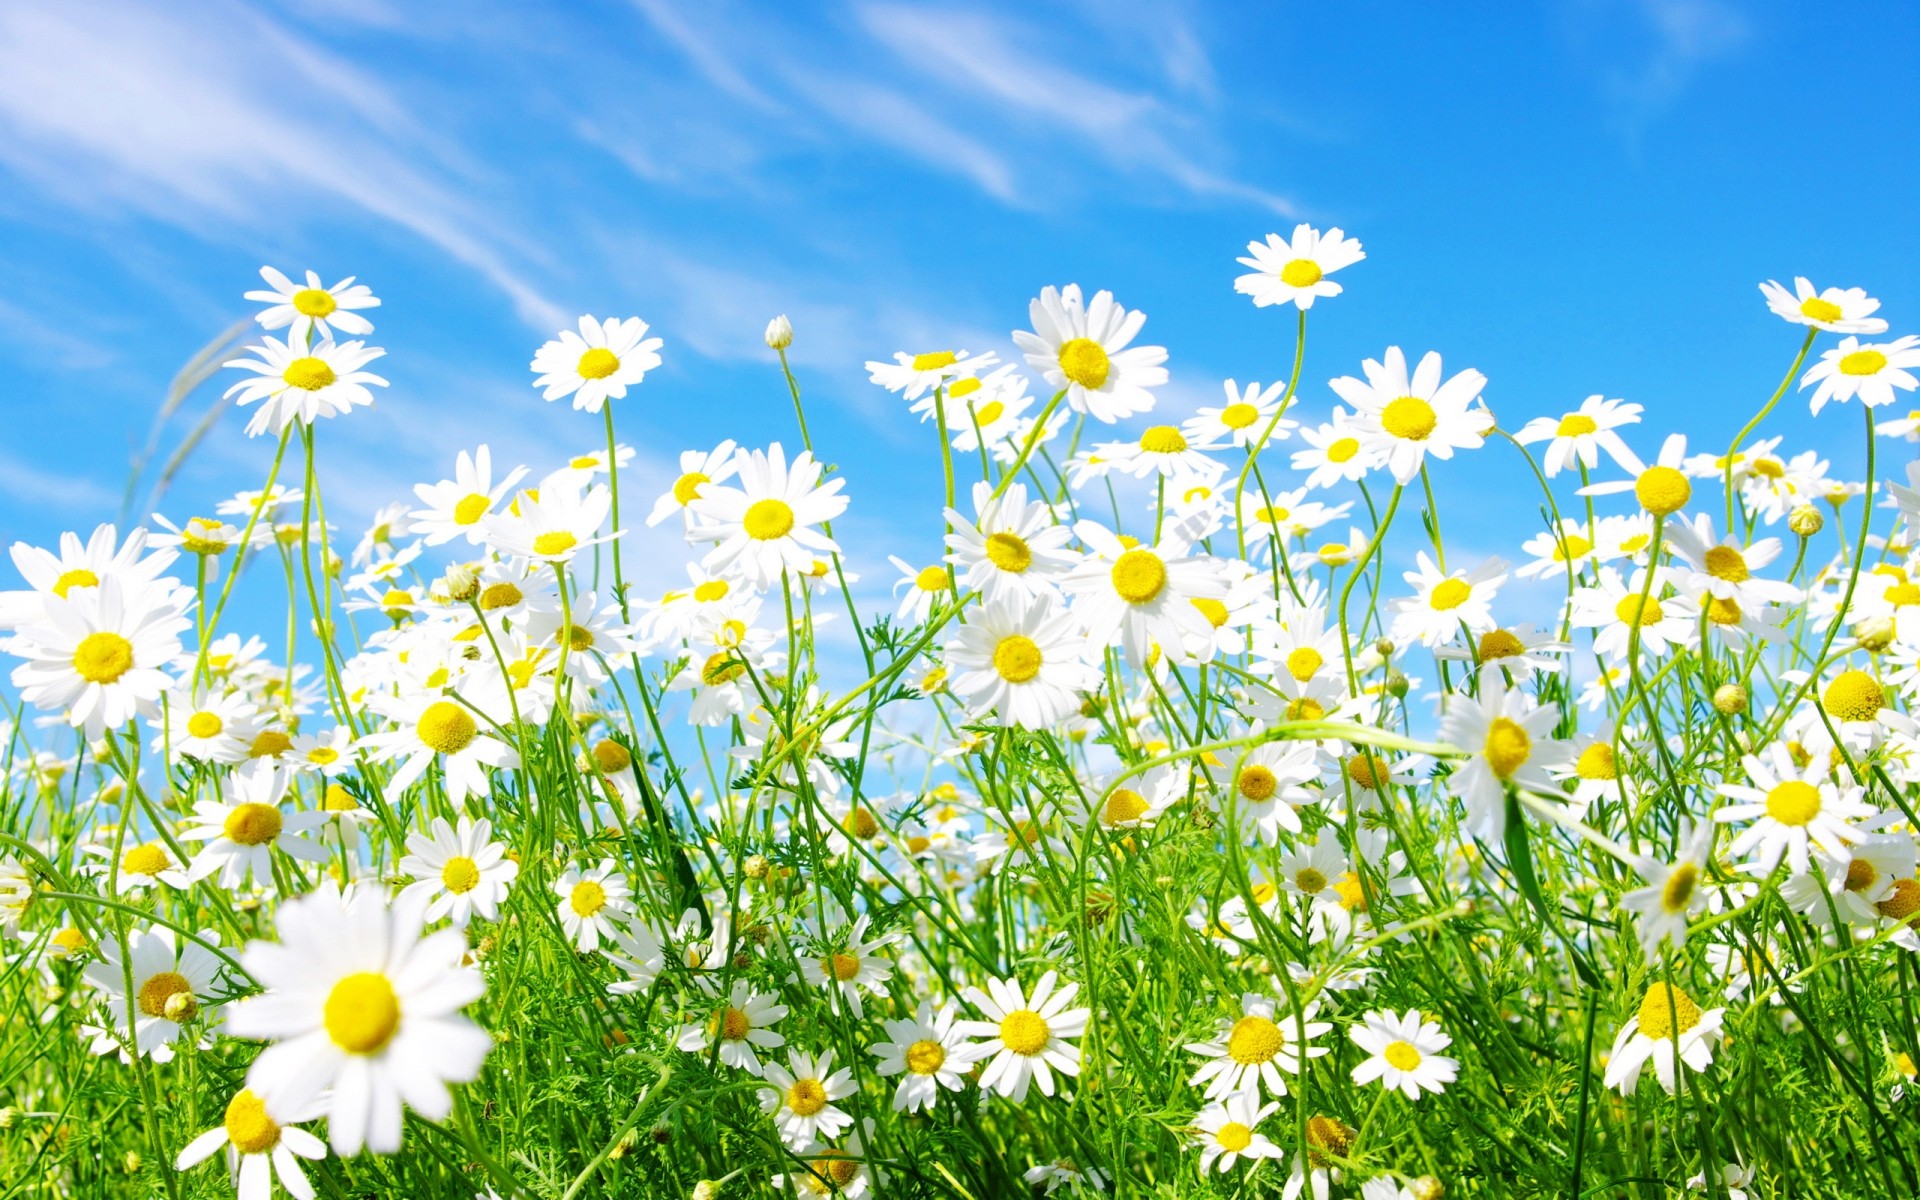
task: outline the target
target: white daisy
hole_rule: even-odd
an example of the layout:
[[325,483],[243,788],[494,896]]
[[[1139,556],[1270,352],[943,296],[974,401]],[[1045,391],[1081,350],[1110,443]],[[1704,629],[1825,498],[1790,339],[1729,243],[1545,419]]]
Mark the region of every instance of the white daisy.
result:
[[1342,406],[1335,406],[1330,423],[1318,426],[1306,426],[1301,429],[1301,437],[1308,447],[1292,453],[1290,462],[1293,470],[1309,472],[1303,490],[1328,489],[1340,482],[1356,482],[1381,464],[1377,448],[1365,443],[1367,431]]
[[269,760],[259,760],[233,771],[222,781],[222,798],[198,800],[181,836],[185,840],[207,842],[189,864],[188,877],[195,882],[218,874],[220,887],[232,889],[250,877],[264,885],[273,881],[271,852],[274,848],[307,862],[326,862],[330,853],[323,847],[298,835],[320,829],[328,820],[324,813],[283,811],[290,775]]
[[318,273],[308,269],[304,288],[272,266],[262,266],[260,274],[270,290],[246,291],[244,298],[269,305],[255,317],[263,328],[273,330],[290,327],[289,338],[307,340],[316,334],[329,341],[338,333],[361,337],[373,332],[373,324],[356,311],[381,305],[366,284],[356,284],[352,275],[329,287],[323,286]]
[[1604,1086],[1618,1088],[1624,1096],[1636,1090],[1647,1062],[1652,1061],[1660,1084],[1671,1095],[1676,1089],[1675,1053],[1695,1073],[1703,1072],[1711,1065],[1713,1049],[1720,1037],[1724,1007],[1703,1011],[1686,992],[1662,981],[1651,984],[1636,1014],[1621,1028],[1607,1060]]
[[478,722],[473,711],[450,696],[424,690],[412,695],[378,699],[371,706],[394,723],[394,728],[365,735],[356,744],[375,761],[404,760],[387,785],[396,794],[417,782],[438,760],[443,764],[445,789],[455,803],[489,792],[489,768],[517,768],[520,760],[516,750]]
[[585,873],[571,864],[554,882],[552,887],[559,900],[556,910],[559,921],[569,941],[582,952],[594,952],[616,927],[633,913],[631,887],[610,857]]
[[1464,627],[1470,634],[1479,634],[1495,628],[1490,605],[1507,576],[1505,561],[1498,558],[1489,559],[1470,571],[1441,572],[1424,551],[1418,553],[1416,570],[1402,574],[1405,581],[1417,591],[1415,597],[1393,600],[1389,606],[1394,613],[1390,636],[1397,645],[1416,643],[1432,647],[1450,640]]
[[526,467],[515,467],[497,483],[493,482],[490,448],[483,444],[471,454],[463,450],[457,456],[455,478],[432,484],[415,484],[413,490],[425,507],[410,513],[414,529],[429,546],[440,545],[462,536],[471,544],[478,545],[484,541],[484,519],[526,473]]
[[181,939],[168,927],[130,931],[126,938],[124,959],[118,937],[102,936],[98,945],[99,958],[84,969],[84,977],[100,992],[109,1014],[106,1028],[116,1039],[108,1044],[116,1047],[132,1028],[135,1056],[147,1056],[157,1063],[172,1059],[171,1043],[183,1033],[182,1026],[201,1018],[202,1010],[216,992],[225,991],[225,968],[214,954],[196,942]]
[[1441,728],[1441,739],[1468,752],[1469,758],[1446,779],[1448,789],[1465,803],[1469,829],[1484,841],[1499,844],[1505,835],[1507,816],[1506,786],[1551,796],[1559,793],[1550,769],[1570,757],[1568,744],[1549,736],[1560,718],[1556,707],[1535,705],[1517,689],[1509,690],[1499,672],[1482,673],[1478,698],[1455,693],[1447,696]]
[[[298,1159],[320,1160],[326,1156],[326,1144],[312,1134],[289,1123],[283,1125],[267,1114],[263,1099],[249,1089],[243,1087],[229,1099],[221,1124],[198,1136],[180,1151],[173,1164],[177,1171],[190,1170],[222,1148],[239,1200],[269,1200],[275,1174],[282,1187],[297,1200],[312,1200],[316,1193]],[[317,1109],[300,1115],[300,1119],[312,1119],[320,1114]]]
[[1041,373],[1052,387],[1064,390],[1070,407],[1108,423],[1152,409],[1154,399],[1150,389],[1167,382],[1166,349],[1156,346],[1129,346],[1145,323],[1145,313],[1120,308],[1108,291],[1097,292],[1090,306],[1084,305],[1079,285],[1072,284],[1062,289],[1047,286],[1029,306],[1033,332],[1014,331],[1012,336],[1030,366]]
[[597,484],[581,489],[577,480],[560,480],[540,489],[537,497],[530,491],[522,491],[504,512],[491,513],[482,518],[481,536],[484,542],[499,553],[551,563],[566,564],[585,548],[620,538],[625,531],[615,530],[603,535],[598,533],[609,517],[611,506],[610,489]]
[[735,574],[764,590],[777,584],[786,570],[803,576],[811,572],[816,561],[839,554],[837,543],[813,526],[826,524],[845,510],[849,499],[840,493],[844,479],[821,482],[823,467],[805,450],[789,466],[782,446],[776,442],[765,451],[739,451],[735,459],[739,486],[706,483],[689,507],[694,522],[688,533],[689,540],[716,543],[702,563],[710,571]]
[[1371,1057],[1351,1070],[1354,1084],[1361,1086],[1378,1079],[1387,1090],[1399,1089],[1409,1100],[1418,1100],[1423,1091],[1438,1094],[1457,1077],[1458,1061],[1437,1053],[1451,1045],[1451,1038],[1433,1021],[1424,1019],[1419,1009],[1409,1009],[1404,1015],[1388,1010],[1365,1013],[1360,1024],[1348,1028],[1349,1038]]
[[1828,401],[1842,402],[1858,398],[1865,407],[1874,408],[1894,403],[1896,390],[1914,391],[1920,383],[1910,368],[1920,367],[1920,336],[1907,335],[1887,344],[1863,344],[1851,336],[1844,338],[1838,347],[1824,352],[1820,361],[1802,376],[1800,388],[1818,383],[1810,402],[1810,411],[1816,415]]
[[888,1040],[870,1045],[867,1051],[878,1058],[875,1069],[881,1077],[903,1076],[895,1090],[892,1102],[892,1111],[910,1113],[934,1108],[941,1088],[958,1093],[963,1089],[966,1077],[981,1049],[967,1039],[957,1020],[957,1010],[949,1002],[936,1010],[931,1000],[920,1000],[912,1018],[882,1021]]
[[1029,996],[1024,996],[1017,980],[988,977],[986,990],[975,987],[966,988],[965,998],[989,1019],[963,1022],[964,1033],[986,1039],[980,1044],[981,1058],[991,1058],[979,1078],[979,1085],[1018,1103],[1024,1102],[1031,1084],[1036,1078],[1042,1095],[1054,1095],[1053,1070],[1076,1077],[1080,1070],[1080,1049],[1073,1041],[1084,1034],[1091,1010],[1069,1007],[1080,986],[1072,982],[1056,989],[1058,974],[1050,969],[1038,980]]
[[355,407],[372,406],[373,398],[368,386],[388,386],[385,379],[361,369],[385,353],[384,349],[367,347],[359,341],[322,341],[311,346],[295,346],[291,338],[283,341],[269,336],[249,351],[258,357],[233,359],[222,365],[252,371],[256,377],[231,386],[224,395],[240,407],[265,400],[246,426],[248,436],[257,436],[271,427],[279,434],[296,422],[309,426],[317,419],[345,414]]
[[1172,655],[1183,655],[1188,636],[1206,637],[1211,628],[1205,616],[1191,603],[1195,598],[1221,599],[1227,590],[1215,559],[1194,552],[1200,540],[1200,528],[1189,522],[1175,522],[1165,527],[1157,544],[1129,543],[1092,520],[1081,520],[1074,530],[1092,553],[1063,579],[1063,587],[1073,598],[1073,612],[1095,648],[1121,645],[1131,666],[1145,665],[1156,645]]
[[441,817],[435,818],[430,834],[410,833],[406,841],[409,853],[400,861],[398,870],[417,879],[406,892],[422,892],[432,898],[423,916],[428,924],[448,916],[456,927],[464,928],[474,913],[489,921],[498,919],[499,908],[519,870],[518,863],[506,857],[506,846],[491,839],[493,825],[485,818],[475,819],[462,815],[456,828]]
[[1639,422],[1643,406],[1618,400],[1609,400],[1598,394],[1589,397],[1576,409],[1557,418],[1541,417],[1528,422],[1514,437],[1522,444],[1550,441],[1541,464],[1549,479],[1577,463],[1590,471],[1598,465],[1602,449],[1616,462],[1625,465],[1633,455],[1615,430]]
[[993,497],[993,487],[983,480],[973,486],[975,518],[971,521],[954,509],[946,509],[945,518],[952,531],[945,537],[949,552],[946,561],[954,565],[964,586],[979,592],[989,605],[1004,600],[1058,595],[1058,584],[1080,559],[1069,547],[1071,531],[1055,522],[1051,507],[1041,499],[1028,503],[1025,485],[1012,482],[999,497]]
[[1088,644],[1074,617],[1053,601],[1008,599],[989,604],[958,630],[957,637],[945,646],[947,659],[952,673],[948,686],[975,716],[995,714],[1001,723],[1033,729],[1053,728],[1080,709],[1080,692],[1094,692],[1100,687],[1100,670],[1086,659]]
[[[872,383],[913,401],[952,381],[975,376],[980,371],[997,364],[998,358],[993,352],[971,357],[967,351],[940,350],[913,354],[903,351],[894,353],[894,362],[867,361],[865,365]],[[929,402],[922,412],[923,420],[933,415],[933,407]]]
[[1326,277],[1366,257],[1360,242],[1336,227],[1322,233],[1303,223],[1296,226],[1290,241],[1283,241],[1278,234],[1270,233],[1263,242],[1248,243],[1249,256],[1237,260],[1253,271],[1235,278],[1235,291],[1250,296],[1257,307],[1294,303],[1302,311],[1310,309],[1317,298],[1339,295],[1343,287]]
[[1880,301],[1870,297],[1860,288],[1843,289],[1832,287],[1817,292],[1806,277],[1795,277],[1794,291],[1790,292],[1776,281],[1769,280],[1759,285],[1771,311],[1789,322],[1837,333],[1874,335],[1885,331],[1888,325],[1884,319],[1871,316],[1880,306]]
[[1714,820],[1722,823],[1753,821],[1734,841],[1729,851],[1736,856],[1753,853],[1755,864],[1770,872],[1785,856],[1794,874],[1808,870],[1810,845],[1837,859],[1851,858],[1851,846],[1865,840],[1867,835],[1853,823],[1873,816],[1875,810],[1863,801],[1860,787],[1841,787],[1832,780],[1825,757],[1798,767],[1788,746],[1776,741],[1767,745],[1761,754],[1745,754],[1741,760],[1750,784],[1722,783],[1717,792],[1737,802],[1719,807],[1713,813]]
[[833,1051],[829,1048],[816,1058],[799,1051],[790,1052],[787,1066],[768,1060],[761,1077],[775,1086],[758,1091],[761,1111],[772,1116],[783,1143],[793,1151],[806,1151],[825,1138],[834,1138],[851,1126],[854,1119],[833,1103],[857,1092],[850,1067],[832,1072]]
[[166,668],[180,652],[179,634],[191,625],[172,593],[153,586],[124,585],[117,578],[107,578],[96,587],[71,589],[65,597],[46,596],[40,620],[16,632],[7,648],[23,660],[10,675],[23,700],[42,709],[62,711],[70,723],[96,739],[106,729],[123,727],[138,714],[151,714],[172,684]]
[[1257,1130],[1258,1126],[1279,1108],[1277,1102],[1261,1106],[1257,1094],[1242,1092],[1217,1100],[1196,1116],[1192,1124],[1194,1143],[1200,1150],[1199,1170],[1202,1175],[1215,1168],[1222,1172],[1230,1171],[1240,1159],[1278,1158],[1284,1156],[1282,1150]]
[[1331,388],[1357,411],[1356,422],[1363,431],[1363,443],[1385,464],[1400,485],[1412,482],[1428,456],[1449,460],[1456,449],[1477,449],[1494,425],[1493,415],[1482,406],[1476,407],[1487,378],[1474,368],[1461,371],[1443,382],[1441,355],[1428,351],[1409,377],[1403,352],[1397,346],[1388,348],[1382,361],[1364,360],[1365,380],[1346,376],[1330,381]]
[[706,1053],[717,1041],[719,1061],[724,1065],[760,1076],[765,1069],[755,1051],[776,1049],[786,1044],[785,1037],[771,1028],[789,1013],[772,995],[753,991],[745,980],[735,980],[729,995],[709,1016],[683,1025],[676,1038],[676,1046],[683,1051]]
[[725,481],[732,477],[737,467],[737,446],[729,439],[723,441],[711,451],[684,450],[679,457],[679,473],[670,489],[657,499],[646,521],[649,527],[657,526],[677,512],[691,522],[690,505],[701,495],[706,485]]
[[1205,1086],[1207,1099],[1220,1100],[1235,1094],[1281,1096],[1289,1094],[1284,1074],[1299,1075],[1303,1060],[1328,1055],[1330,1049],[1313,1045],[1313,1040],[1331,1031],[1331,1024],[1317,1020],[1319,1001],[1308,1001],[1297,1014],[1290,1003],[1270,995],[1247,991],[1240,998],[1240,1016],[1221,1019],[1211,1041],[1187,1044],[1186,1049],[1206,1060],[1188,1082],[1193,1086]]
[[1285,440],[1298,425],[1296,421],[1283,419],[1275,426],[1272,420],[1279,408],[1279,402],[1286,389],[1285,381],[1269,384],[1264,388],[1257,382],[1248,383],[1243,389],[1231,378],[1224,382],[1227,404],[1223,407],[1200,407],[1196,415],[1182,425],[1186,436],[1195,445],[1204,449],[1230,445],[1243,447],[1253,444],[1273,425],[1272,440]]
[[578,318],[578,333],[565,329],[538,350],[529,367],[539,375],[534,384],[549,402],[572,395],[573,408],[599,414],[607,399],[625,397],[628,387],[640,383],[647,371],[659,365],[662,339],[647,337],[648,324],[638,318],[598,320],[589,315]]

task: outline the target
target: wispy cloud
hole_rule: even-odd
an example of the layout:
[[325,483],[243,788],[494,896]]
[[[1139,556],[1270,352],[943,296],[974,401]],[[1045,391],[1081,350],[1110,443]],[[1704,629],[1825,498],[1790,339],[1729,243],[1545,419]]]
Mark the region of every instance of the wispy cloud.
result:
[[1609,75],[1605,85],[1619,125],[1629,140],[1636,138],[1646,125],[1680,98],[1703,66],[1736,53],[1749,39],[1752,29],[1743,13],[1724,0],[1635,0],[1628,6],[1651,41],[1643,56],[1633,63],[1615,68]]

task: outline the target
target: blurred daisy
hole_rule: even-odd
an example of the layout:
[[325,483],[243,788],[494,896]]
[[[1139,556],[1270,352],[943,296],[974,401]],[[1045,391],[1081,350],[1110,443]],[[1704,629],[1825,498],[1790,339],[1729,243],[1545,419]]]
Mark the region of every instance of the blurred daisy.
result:
[[435,818],[430,834],[409,833],[406,843],[409,853],[399,862],[399,870],[417,880],[405,892],[421,892],[432,898],[423,916],[428,924],[448,916],[454,926],[464,928],[475,913],[490,921],[498,919],[499,908],[519,870],[518,863],[506,857],[506,846],[492,840],[492,822],[461,815],[457,828],[441,817]]
[[539,375],[533,386],[543,389],[545,400],[552,401],[572,395],[573,408],[598,414],[607,399],[625,397],[628,387],[640,383],[646,372],[660,364],[661,338],[647,338],[648,324],[638,318],[598,320],[591,316],[579,317],[578,332],[563,330],[537,352],[529,367]]
[[1789,322],[1837,333],[1874,335],[1885,331],[1888,325],[1884,319],[1871,316],[1880,306],[1880,302],[1870,297],[1860,288],[1841,289],[1833,286],[1817,293],[1808,278],[1796,276],[1792,293],[1776,281],[1769,280],[1759,285],[1771,311]]
[[1346,376],[1331,381],[1331,388],[1356,411],[1364,445],[1388,467],[1398,484],[1405,485],[1418,475],[1428,455],[1449,460],[1457,449],[1478,449],[1495,423],[1491,412],[1475,405],[1487,380],[1479,371],[1467,368],[1442,382],[1442,359],[1436,351],[1425,354],[1410,377],[1400,347],[1389,347],[1382,361],[1367,359],[1363,364],[1364,380]]
[[[903,351],[894,353],[894,362],[867,361],[865,366],[873,383],[912,401],[959,378],[972,378],[980,371],[998,364],[997,355],[992,352],[973,357],[966,351],[941,350],[914,354]],[[932,406],[927,404],[922,419],[933,416]]]
[[1451,1045],[1451,1038],[1433,1021],[1425,1020],[1419,1009],[1410,1009],[1403,1015],[1387,1010],[1365,1013],[1360,1024],[1348,1028],[1349,1038],[1370,1057],[1351,1070],[1352,1081],[1361,1087],[1378,1079],[1387,1090],[1399,1090],[1410,1100],[1418,1100],[1423,1091],[1438,1094],[1457,1077],[1458,1061],[1438,1053]]
[[258,357],[233,359],[222,365],[254,372],[256,377],[233,385],[223,394],[241,408],[265,400],[246,426],[247,436],[256,436],[272,427],[276,433],[284,433],[294,422],[309,426],[317,419],[345,414],[355,407],[373,405],[370,386],[386,387],[388,381],[361,368],[385,354],[384,349],[367,347],[357,340],[340,343],[323,341],[308,347],[269,337],[247,351]]
[[896,618],[907,625],[916,626],[926,622],[931,614],[934,604],[952,593],[951,578],[946,566],[938,564],[917,568],[904,560],[890,554],[889,561],[902,576],[894,585],[894,595],[902,597],[896,612]]
[[373,324],[355,311],[379,306],[381,302],[366,285],[357,283],[351,275],[328,287],[323,286],[319,274],[308,269],[304,288],[272,266],[263,266],[259,271],[269,290],[246,291],[244,298],[269,305],[255,317],[263,328],[271,330],[289,327],[289,339],[309,340],[314,334],[331,341],[337,332],[361,337],[373,332]]
[[1110,292],[1098,291],[1090,306],[1084,305],[1079,285],[1072,284],[1062,289],[1047,286],[1029,306],[1033,332],[1015,331],[1012,336],[1030,366],[1041,373],[1052,387],[1064,390],[1070,407],[1108,423],[1152,409],[1154,398],[1149,389],[1167,382],[1166,349],[1156,346],[1129,346],[1146,321],[1144,312],[1130,312],[1116,304]]
[[98,943],[98,958],[84,969],[84,976],[100,993],[110,1015],[106,1027],[116,1039],[125,1037],[131,1027],[135,1056],[146,1056],[159,1063],[172,1059],[171,1043],[182,1034],[182,1025],[199,1019],[203,1005],[217,991],[224,991],[224,968],[215,954],[196,942],[179,939],[173,930],[163,927],[150,930],[132,929],[126,936],[124,958],[118,937],[103,936]]
[[1248,256],[1237,261],[1253,270],[1236,278],[1235,291],[1250,296],[1258,308],[1293,303],[1302,311],[1310,309],[1317,298],[1339,295],[1343,287],[1327,278],[1330,274],[1365,258],[1360,241],[1346,237],[1338,227],[1327,230],[1324,234],[1303,223],[1296,226],[1289,243],[1276,234],[1268,234],[1264,242],[1248,243]]
[[987,1039],[980,1045],[981,1057],[991,1059],[979,1077],[979,1086],[1022,1104],[1035,1078],[1043,1095],[1054,1095],[1053,1070],[1076,1077],[1080,1070],[1080,1049],[1072,1040],[1084,1034],[1091,1011],[1086,1008],[1068,1008],[1080,988],[1077,982],[1056,988],[1059,976],[1050,969],[1037,982],[1029,996],[1023,996],[1017,980],[988,978],[986,990],[969,986],[964,997],[989,1019],[964,1022],[964,1032]]
[[[188,887],[191,881],[172,850],[164,841],[138,842],[128,838],[133,843],[123,849],[118,866],[115,893],[121,895],[142,891],[160,883],[176,889]],[[111,861],[114,851],[109,839],[89,843],[82,847],[84,852]],[[107,867],[102,863],[96,869],[105,872]]]
[[[289,1123],[283,1125],[268,1115],[261,1097],[244,1087],[230,1098],[221,1124],[200,1135],[183,1148],[173,1163],[177,1171],[188,1171],[224,1147],[227,1166],[239,1200],[268,1200],[273,1190],[273,1177],[277,1175],[282,1187],[298,1200],[312,1200],[316,1194],[298,1160],[319,1160],[326,1156],[326,1144],[310,1133]],[[300,1115],[302,1121],[319,1116],[318,1107]]]

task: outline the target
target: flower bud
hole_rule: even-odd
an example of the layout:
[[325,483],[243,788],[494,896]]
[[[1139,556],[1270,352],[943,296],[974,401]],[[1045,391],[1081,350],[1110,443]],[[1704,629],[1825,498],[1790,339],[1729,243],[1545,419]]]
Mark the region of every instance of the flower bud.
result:
[[764,338],[768,348],[775,350],[784,350],[793,343],[793,329],[788,317],[783,314],[772,319],[766,327]]
[[723,1186],[720,1181],[703,1179],[696,1184],[691,1194],[691,1200],[719,1200],[722,1194]]
[[178,1024],[184,1024],[192,1021],[198,1016],[200,1007],[196,997],[189,991],[182,991],[167,998],[163,1010],[165,1018]]
[[756,854],[749,857],[744,864],[744,871],[747,877],[761,881],[767,879],[771,871],[771,865],[768,859],[762,855]]
[[1391,659],[1396,649],[1395,644],[1389,639],[1384,637],[1377,640],[1373,646],[1374,651],[1384,660]]
[[1809,538],[1821,532],[1824,526],[1824,517],[1817,509],[1810,505],[1803,504],[1793,509],[1788,515],[1788,525],[1793,532],[1803,538]]
[[471,565],[460,563],[453,563],[446,568],[442,580],[445,592],[455,602],[465,603],[475,598],[479,591],[478,575]]
[[1725,684],[1716,689],[1712,697],[1712,704],[1716,711],[1725,716],[1736,716],[1747,711],[1749,704],[1749,694],[1746,688],[1736,684]]
[[1879,616],[1860,621],[1855,627],[1856,637],[1860,646],[1872,653],[1884,652],[1893,642],[1896,632],[1895,620],[1890,616]]
[[1442,1200],[1445,1194],[1444,1187],[1439,1179],[1429,1174],[1413,1180],[1407,1188],[1414,1200]]
[[1395,670],[1390,673],[1386,681],[1386,690],[1397,699],[1404,699],[1410,688],[1409,678],[1402,672]]

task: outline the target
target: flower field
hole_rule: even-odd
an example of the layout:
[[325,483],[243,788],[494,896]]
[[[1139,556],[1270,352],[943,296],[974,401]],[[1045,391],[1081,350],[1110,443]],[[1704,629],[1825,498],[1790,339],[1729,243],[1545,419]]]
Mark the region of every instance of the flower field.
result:
[[[670,347],[641,320],[582,318],[532,354],[533,385],[584,452],[560,463],[449,441],[446,476],[390,498],[323,494],[328,431],[385,388],[369,286],[263,269],[254,342],[224,365],[259,471],[208,513],[12,546],[18,589],[0,593],[0,646],[11,658],[0,853],[0,1198],[9,1197],[1008,1197],[1889,1197],[1918,1190],[1920,721],[1920,464],[1911,465],[1920,336],[1893,338],[1864,290],[1762,284],[1781,337],[1744,425],[1693,446],[1638,404],[1599,395],[1548,413],[1492,411],[1480,371],[1393,344],[1361,363],[1315,363],[1308,336],[1367,270],[1359,240],[1305,226],[1250,244],[1236,285],[1292,349],[1183,421],[1158,415],[1169,355],[1109,292],[1045,286],[1003,347],[910,347],[866,369],[920,425],[923,464],[942,473],[945,509],[892,515],[909,544],[855,547],[834,526],[863,501],[812,434],[786,317],[767,326],[765,389],[741,403],[732,440],[651,469],[619,437]],[[1506,557],[1463,558],[1432,479],[1474,472],[1528,522]],[[1808,403],[1828,444],[1790,448],[1766,424],[1780,404]],[[616,551],[645,527],[685,533],[680,562]]]

